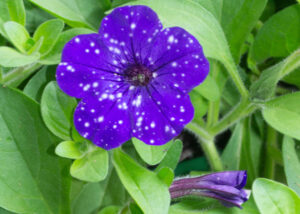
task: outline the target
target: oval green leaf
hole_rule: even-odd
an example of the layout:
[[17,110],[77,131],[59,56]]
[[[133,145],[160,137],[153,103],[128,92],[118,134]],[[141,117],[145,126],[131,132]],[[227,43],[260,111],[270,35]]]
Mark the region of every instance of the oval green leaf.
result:
[[271,17],[263,26],[258,33],[256,37],[250,52],[251,58],[258,62],[261,62],[270,57],[284,57],[288,55],[298,48],[300,43],[300,4],[294,4],[282,10]]
[[266,103],[263,109],[263,116],[266,121],[274,128],[280,132],[296,139],[300,140],[300,101],[299,103],[300,97],[300,92],[295,92],[295,93],[284,95],[276,98]]
[[298,214],[300,209],[300,199],[296,193],[292,190],[286,186],[280,183],[270,180],[263,178],[259,178],[254,182],[253,187],[253,195],[257,206],[261,214]]
[[88,148],[88,146],[86,142],[81,142],[67,141],[63,141],[56,147],[55,152],[58,155],[62,157],[73,159],[79,159],[83,157],[86,153]]
[[36,53],[31,55],[25,55],[20,53],[13,49],[9,47],[0,47],[0,65],[4,66],[5,67],[18,67],[30,64],[35,62],[40,58],[40,54]]
[[43,41],[41,45],[38,50],[41,55],[45,55],[49,52],[50,52],[53,47],[58,39],[61,32],[63,30],[64,24],[61,20],[57,19],[52,19],[54,20],[49,20],[41,24],[37,29],[34,34],[33,38],[35,42],[38,42],[42,37],[43,39]]
[[8,38],[16,48],[20,51],[24,53],[26,52],[26,43],[30,36],[25,27],[22,25],[16,22],[12,21],[9,21],[5,23],[4,24],[3,28],[4,27],[6,34]]
[[76,99],[69,96],[62,92],[55,81],[51,81],[46,87],[42,95],[41,104],[41,111],[43,119],[46,125],[54,134],[62,139],[67,140],[71,140],[71,129],[72,125],[73,111],[77,104]]
[[139,155],[147,164],[151,165],[155,165],[157,164],[163,159],[171,145],[172,145],[173,141],[171,141],[163,145],[159,146],[148,145],[136,138],[132,138],[132,141],[135,148]]
[[72,165],[70,171],[71,175],[76,178],[84,181],[91,182],[98,182],[105,179],[108,173],[108,153],[107,151],[100,148],[94,148],[94,149],[86,154],[83,158],[75,160]]
[[168,213],[170,202],[170,196],[167,185],[153,172],[146,169],[139,165],[132,159],[120,149],[115,149],[113,156],[113,163],[116,169],[120,179],[123,184],[129,193],[136,202],[145,213],[150,214],[164,214]]

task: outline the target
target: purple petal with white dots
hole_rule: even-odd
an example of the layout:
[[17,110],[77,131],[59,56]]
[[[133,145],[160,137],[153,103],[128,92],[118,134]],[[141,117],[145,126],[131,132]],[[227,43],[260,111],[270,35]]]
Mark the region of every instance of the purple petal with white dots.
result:
[[90,93],[90,92],[101,91],[110,85],[120,83],[120,68],[119,68],[113,64],[115,58],[103,44],[99,38],[99,34],[91,34],[87,35],[81,35],[74,38],[64,47],[62,60],[57,69],[57,81],[61,89],[70,96],[81,98]]
[[199,43],[193,36],[183,29],[178,27],[174,27],[170,28],[167,28],[160,32],[153,43],[153,47],[147,56],[146,61],[152,69],[157,77],[157,81],[163,82],[167,84],[172,85],[188,92],[193,88],[201,83],[207,77],[209,70],[209,65],[208,61],[204,56],[201,45]]
[[133,121],[133,126],[132,135],[141,140],[147,144],[154,145],[161,145],[166,143],[179,134],[182,130],[185,124],[187,124],[193,117],[193,108],[188,95],[180,93],[178,96],[174,96],[174,94],[170,94],[171,90],[165,89],[165,91],[161,94],[154,88],[150,86],[149,88],[143,88],[137,89],[136,95],[130,104],[132,105],[132,111],[136,115],[132,115]]
[[103,19],[99,32],[103,41],[113,52],[117,52],[121,58],[127,60],[127,64],[136,63],[137,61],[141,62],[146,54],[147,55],[152,47],[151,43],[153,39],[162,28],[162,25],[157,15],[153,10],[148,7],[144,6],[124,6],[126,7],[121,7],[114,10],[107,16]]
[[131,139],[131,134],[130,113],[128,110],[128,96],[126,96],[127,90],[128,91],[126,87],[119,88],[113,88],[109,91],[107,91],[97,95],[94,95],[84,98],[77,107],[75,111],[74,118],[75,127],[82,136],[90,140],[95,144],[107,150],[118,147],[123,143]]

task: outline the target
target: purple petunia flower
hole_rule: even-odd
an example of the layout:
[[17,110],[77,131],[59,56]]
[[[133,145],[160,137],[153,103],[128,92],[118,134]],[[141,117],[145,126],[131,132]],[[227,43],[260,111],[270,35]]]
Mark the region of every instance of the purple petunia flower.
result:
[[185,125],[192,120],[194,112],[188,93],[205,79],[209,71],[209,63],[203,54],[202,47],[194,37],[182,28],[174,27],[164,29],[156,13],[147,6],[124,6],[116,9],[102,21],[99,33],[76,36],[65,45],[62,55],[62,60],[57,69],[57,81],[61,89],[70,96],[82,99],[75,111],[74,116],[75,127],[82,136],[90,140],[95,144],[107,150],[117,147],[134,137],[150,145],[160,145],[164,144],[180,133]]
[[197,177],[179,179],[174,181],[169,189],[172,199],[190,195],[201,196],[207,197],[214,198],[221,201],[224,205],[229,206],[236,206],[241,208],[241,204],[248,200],[249,196],[249,192],[242,189],[246,184],[247,180],[247,171],[226,171],[224,172],[219,172]]

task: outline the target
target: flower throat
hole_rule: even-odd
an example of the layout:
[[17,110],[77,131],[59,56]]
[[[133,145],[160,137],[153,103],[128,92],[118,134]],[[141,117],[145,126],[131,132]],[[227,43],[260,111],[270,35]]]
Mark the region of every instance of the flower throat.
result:
[[135,86],[144,86],[148,85],[148,84],[152,78],[152,74],[151,70],[144,66],[139,64],[134,64],[136,65],[130,65],[124,72],[126,80],[131,84]]

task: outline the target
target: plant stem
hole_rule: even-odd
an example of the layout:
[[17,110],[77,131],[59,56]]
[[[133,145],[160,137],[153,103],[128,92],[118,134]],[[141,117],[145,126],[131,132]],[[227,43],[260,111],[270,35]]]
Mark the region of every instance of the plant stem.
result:
[[208,127],[208,128],[212,126],[213,125],[218,122],[219,116],[219,108],[220,100],[216,101],[210,101],[209,104],[207,116],[207,120],[206,127]]
[[248,97],[248,91],[245,86],[238,72],[234,62],[233,63],[233,59],[227,61],[231,62],[229,63],[224,64],[224,65],[231,77],[236,86],[242,97],[244,99]]
[[[219,111],[220,97],[218,100],[214,101],[209,101],[209,106],[207,116],[207,120],[206,127],[210,127],[211,126],[217,122],[219,118]],[[217,61],[213,60],[211,62],[211,71],[213,79],[217,80],[221,69],[219,64]],[[220,89],[218,86],[218,90],[220,91]]]
[[16,87],[21,84],[21,83],[38,69],[43,65],[36,63],[35,63],[33,64],[32,64],[16,68],[11,71],[3,76],[1,83],[5,85],[6,86],[11,86]]
[[270,151],[272,147],[277,148],[277,133],[272,127],[268,126],[267,127],[266,146],[266,155],[264,169],[264,177],[271,179],[275,178],[274,177],[275,171],[275,163],[274,159],[273,159]]
[[242,100],[235,109],[234,109],[222,118],[215,126],[211,127],[208,131],[212,136],[215,136],[220,133],[224,131],[230,127],[232,125],[241,119],[245,117],[257,109],[257,106],[253,104],[249,103],[251,102],[247,100]]
[[210,165],[213,171],[221,171],[223,170],[223,166],[221,161],[220,156],[218,152],[212,137],[201,127],[196,124],[192,122],[185,127],[187,128],[195,134],[196,134],[199,139],[200,144]]

